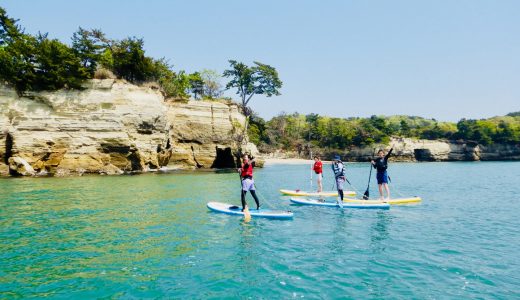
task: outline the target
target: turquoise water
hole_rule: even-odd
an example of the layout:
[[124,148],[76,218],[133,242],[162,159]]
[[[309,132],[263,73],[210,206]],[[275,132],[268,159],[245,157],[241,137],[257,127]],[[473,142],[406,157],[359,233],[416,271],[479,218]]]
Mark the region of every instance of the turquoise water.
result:
[[[388,211],[362,210],[342,211],[334,208],[293,206],[276,192],[280,188],[306,189],[309,185],[310,167],[306,165],[273,165],[257,171],[256,182],[265,206],[294,210],[295,218],[291,221],[255,219],[247,224],[237,217],[209,212],[205,206],[208,201],[221,201],[239,204],[239,182],[236,173],[214,172],[191,172],[129,176],[91,176],[71,178],[21,178],[0,180],[0,298],[207,298],[413,298],[428,299],[493,298],[504,299],[519,298],[520,266],[519,202],[520,162],[482,162],[478,163],[458,163],[390,164],[394,195],[420,195],[424,200],[420,205],[394,206]],[[350,182],[364,192],[368,173],[368,164],[348,164]],[[325,189],[331,189],[330,173],[326,167]],[[373,186],[371,195],[378,193]]]

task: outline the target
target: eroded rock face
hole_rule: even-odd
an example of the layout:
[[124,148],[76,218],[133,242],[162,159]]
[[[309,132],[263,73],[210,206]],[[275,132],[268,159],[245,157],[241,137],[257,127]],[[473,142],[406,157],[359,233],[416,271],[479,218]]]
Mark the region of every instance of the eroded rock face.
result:
[[[171,139],[174,145],[168,166],[172,168],[183,168],[187,167],[206,168],[228,168],[235,167],[234,154],[236,147],[236,137],[240,132],[240,126],[244,125],[245,118],[239,111],[238,106],[214,101],[210,102],[202,101],[189,101],[187,102],[168,102],[168,121],[171,125]],[[257,153],[256,147],[248,145],[248,150]]]
[[[33,175],[32,172],[17,171],[21,166],[17,163],[10,163],[10,158],[16,157],[26,162],[36,174],[62,176],[87,173],[118,174],[125,172],[145,172],[167,166],[171,168],[226,168],[235,166],[233,156],[236,151],[236,136],[245,120],[236,104],[201,101],[177,102],[165,101],[161,93],[151,87],[140,87],[112,79],[88,81],[82,91],[63,90],[52,92],[39,92],[20,97],[10,88],[0,85],[0,175],[9,175],[10,169],[13,174]],[[258,152],[253,144],[248,144],[245,149],[254,154]]]
[[[392,157],[394,161],[467,161],[490,160],[516,160],[520,159],[520,145],[505,145],[497,144],[489,146],[485,146],[469,142],[461,142],[437,140],[418,140],[407,138],[396,138],[391,140],[390,144],[395,145]],[[366,161],[374,156],[374,152],[380,148],[378,145],[374,147],[364,147],[360,148],[356,147],[342,154],[346,161]],[[388,150],[389,146],[382,146]]]
[[511,145],[493,144],[495,145],[485,146],[479,145],[479,154],[480,160],[486,161],[493,160],[520,160],[520,145]]
[[9,167],[9,173],[14,176],[25,176],[36,175],[36,173],[34,169],[23,159],[19,157],[11,157],[8,159]]
[[15,156],[24,160],[37,172],[46,172],[57,175],[92,173],[117,174],[126,171],[140,171],[162,167],[160,163],[165,161],[164,156],[170,156],[171,150],[166,147],[169,136],[169,125],[165,117],[166,111],[162,95],[157,91],[147,88],[143,88],[109,79],[109,80],[90,80],[82,91],[72,91],[62,90],[54,92],[42,92],[30,94],[25,97],[18,97],[14,91],[5,87],[0,87],[0,156],[4,164],[9,161],[9,157]]

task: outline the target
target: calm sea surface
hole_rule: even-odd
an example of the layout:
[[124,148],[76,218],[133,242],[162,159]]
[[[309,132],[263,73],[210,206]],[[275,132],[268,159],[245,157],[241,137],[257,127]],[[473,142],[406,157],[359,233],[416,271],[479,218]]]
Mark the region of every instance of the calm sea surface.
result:
[[[255,178],[263,206],[294,210],[294,221],[256,219],[246,224],[238,217],[209,212],[205,205],[209,200],[240,204],[239,180],[237,173],[215,172],[189,172],[132,176],[89,176],[70,178],[18,178],[0,179],[0,298],[148,298],[324,298],[378,298],[458,299],[463,298],[505,299],[520,298],[520,162],[481,162],[477,163],[391,163],[389,171],[395,196],[422,196],[423,202],[417,205],[393,206],[388,211],[366,210],[340,210],[335,208],[295,206],[278,194],[278,188],[309,189],[310,165],[275,165],[257,170]],[[348,175],[352,184],[362,193],[366,188],[369,166],[365,164],[348,164]],[[325,166],[325,190],[332,188],[331,171]],[[371,195],[378,193],[373,185]]]

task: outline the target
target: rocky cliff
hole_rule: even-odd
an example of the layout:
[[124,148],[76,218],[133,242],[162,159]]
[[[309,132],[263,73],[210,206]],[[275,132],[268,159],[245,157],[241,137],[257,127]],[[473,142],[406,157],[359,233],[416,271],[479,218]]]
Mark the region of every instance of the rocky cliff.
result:
[[[190,101],[188,102],[169,102],[168,107],[167,118],[171,125],[170,135],[173,145],[169,166],[174,168],[188,166],[192,166],[208,168],[227,168],[235,166],[233,155],[233,148],[238,134],[241,133],[241,124],[244,124],[245,118],[239,111],[238,106],[219,102]],[[256,147],[252,144],[247,144],[246,151],[257,154]]]
[[233,136],[237,123],[244,120],[236,105],[214,102],[190,101],[186,103],[166,102],[160,92],[151,88],[135,86],[124,82],[109,79],[89,81],[81,91],[64,90],[53,92],[30,93],[20,98],[11,88],[0,87],[0,174],[24,175],[43,174],[60,175],[90,173],[115,174],[126,172],[156,170],[162,167],[188,168],[201,167],[231,167],[229,156],[235,147]]
[[[497,144],[486,146],[470,142],[439,140],[426,140],[406,138],[394,138],[390,140],[390,145],[394,145],[394,150],[391,159],[394,161],[405,161],[409,162],[422,161],[486,161],[509,160],[520,160],[520,145]],[[342,151],[321,149],[312,149],[314,154],[320,154],[323,159],[330,160],[336,155],[340,155],[344,161],[357,162],[365,162],[374,157],[375,150],[383,149],[390,150],[388,145],[373,145],[365,147],[353,147]],[[295,151],[278,150],[271,153],[263,154],[263,158],[275,158],[279,159],[294,158],[309,158],[309,151],[305,149],[299,153]]]
[[[497,144],[485,146],[474,143],[439,140],[419,140],[407,138],[396,138],[391,140],[390,144],[395,145],[393,154],[393,160],[400,161],[458,161],[513,160],[520,160],[520,145],[509,145]],[[367,161],[373,154],[375,149],[384,148],[390,149],[388,146],[372,146],[370,147],[354,148],[342,153],[345,160],[350,161]]]

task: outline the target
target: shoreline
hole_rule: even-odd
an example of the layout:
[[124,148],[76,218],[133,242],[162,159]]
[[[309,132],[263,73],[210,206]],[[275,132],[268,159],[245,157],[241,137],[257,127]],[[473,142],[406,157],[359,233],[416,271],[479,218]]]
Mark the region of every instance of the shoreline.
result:
[[287,164],[311,164],[314,162],[313,161],[308,159],[290,158],[262,158],[263,161],[264,159],[264,166],[272,165]]
[[[309,159],[289,158],[261,158],[264,162],[264,166],[279,165],[285,164],[286,165],[297,165],[308,164],[310,165],[314,163],[314,161]],[[396,163],[424,163],[447,162],[516,162],[519,160],[509,160],[505,159],[503,160],[462,160],[440,161],[431,161],[397,160],[391,160],[391,162]],[[343,163],[362,163],[362,161],[343,161]],[[330,164],[333,162],[326,160],[322,160],[323,164]]]
[[[265,166],[272,165],[288,164],[292,165],[307,164],[311,165],[314,164],[314,160],[307,159],[293,158],[262,158],[263,161]],[[325,164],[331,164],[332,162],[333,161],[323,160],[321,161]]]

